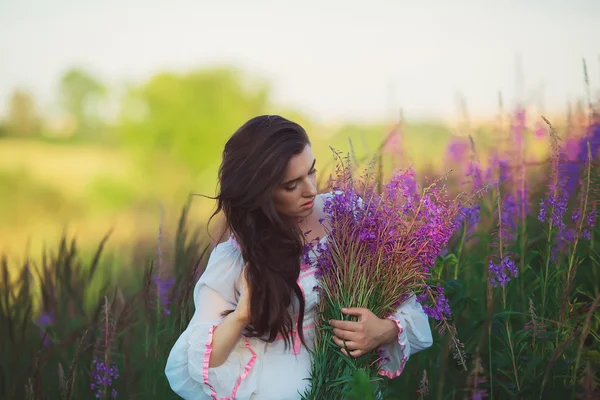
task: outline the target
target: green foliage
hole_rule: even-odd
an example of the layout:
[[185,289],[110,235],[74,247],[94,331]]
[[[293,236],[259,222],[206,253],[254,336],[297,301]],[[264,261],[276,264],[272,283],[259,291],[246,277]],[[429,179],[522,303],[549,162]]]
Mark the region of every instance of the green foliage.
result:
[[139,87],[131,88],[124,103],[118,129],[123,139],[134,151],[146,157],[147,162],[152,162],[153,152],[165,151],[186,167],[195,172],[201,171],[218,160],[225,142],[232,133],[250,118],[266,112],[269,90],[265,83],[258,81],[251,81],[234,69],[219,69],[194,71],[186,74],[164,73],[155,76]]
[[98,79],[88,72],[80,68],[73,68],[64,73],[60,81],[59,90],[60,102],[63,108],[74,121],[76,125],[75,134],[87,136],[95,136],[101,133],[104,126],[105,115],[104,102],[107,91],[103,84]]
[[[8,261],[2,261],[3,284],[0,290],[0,398],[21,399],[31,392],[35,398],[64,398],[69,390],[73,399],[91,397],[91,362],[96,350],[103,296],[107,296],[116,329],[113,357],[121,374],[114,384],[120,398],[175,398],[164,376],[164,364],[174,342],[187,325],[193,312],[191,292],[206,260],[201,234],[187,230],[187,205],[182,212],[170,262],[152,257],[146,259],[148,267],[144,270],[128,267],[141,261],[113,260],[119,268],[111,271],[111,265],[102,254],[102,244],[86,263],[76,243],[65,238],[54,253],[49,250],[38,268],[29,259],[12,285],[8,281]],[[386,399],[424,398],[420,378],[426,369],[431,384],[429,399],[462,398],[480,389],[497,398],[536,399],[540,398],[564,399],[582,393],[596,381],[595,373],[600,365],[597,281],[592,280],[599,268],[597,247],[593,243],[578,247],[577,256],[586,267],[578,269],[576,282],[568,294],[568,314],[559,324],[560,300],[565,287],[561,279],[554,279],[546,285],[552,299],[543,312],[540,303],[542,293],[545,237],[534,234],[541,226],[529,220],[526,267],[518,279],[509,282],[504,297],[501,289],[487,286],[486,260],[489,255],[490,235],[474,235],[464,242],[458,236],[448,254],[438,260],[435,270],[445,281],[445,292],[451,303],[456,327],[463,342],[471,371],[464,373],[449,353],[446,333],[434,333],[434,346],[412,356],[403,374],[394,380],[372,380],[361,371],[353,371],[341,384],[350,387],[350,398],[370,399],[380,391]],[[170,264],[169,274],[173,277],[171,315],[165,315],[152,278]],[[54,322],[42,328],[38,315],[52,311]],[[567,264],[559,260],[550,264],[554,275],[560,275]],[[517,255],[521,250],[517,240],[513,250]],[[459,258],[458,250],[461,243],[464,247]],[[597,228],[592,234],[595,238],[600,232]],[[453,279],[458,264],[458,279]],[[48,336],[46,346],[42,331]],[[330,362],[343,361],[343,356]]]

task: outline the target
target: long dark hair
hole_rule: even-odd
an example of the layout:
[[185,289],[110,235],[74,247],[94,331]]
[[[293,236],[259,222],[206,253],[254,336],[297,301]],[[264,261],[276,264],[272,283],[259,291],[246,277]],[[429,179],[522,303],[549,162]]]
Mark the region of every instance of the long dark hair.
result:
[[222,163],[219,170],[219,193],[216,198],[218,203],[214,216],[222,211],[229,229],[239,243],[246,266],[246,276],[251,293],[250,304],[251,324],[247,327],[248,335],[262,338],[268,342],[273,342],[280,333],[288,347],[294,323],[288,309],[295,295],[299,304],[298,333],[304,345],[302,325],[305,309],[305,299],[297,281],[300,270],[300,260],[305,240],[295,221],[278,213],[272,199],[272,191],[282,183],[287,164],[292,156],[301,153],[310,140],[301,126],[280,116],[258,116],[248,121],[235,132],[225,145]]

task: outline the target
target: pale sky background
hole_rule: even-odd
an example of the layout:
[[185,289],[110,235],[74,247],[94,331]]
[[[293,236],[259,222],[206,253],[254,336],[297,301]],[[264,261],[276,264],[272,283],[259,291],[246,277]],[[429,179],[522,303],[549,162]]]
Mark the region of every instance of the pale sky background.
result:
[[15,87],[27,87],[47,108],[55,98],[57,80],[68,67],[79,65],[87,68],[106,82],[116,86],[127,80],[141,81],[161,70],[183,70],[215,64],[232,64],[267,78],[273,85],[275,100],[297,107],[315,117],[325,120],[383,118],[402,106],[407,118],[451,118],[457,115],[456,93],[464,94],[472,114],[493,114],[497,109],[498,90],[510,105],[517,97],[516,55],[520,54],[526,94],[542,93],[545,110],[564,110],[567,100],[584,95],[582,58],[586,58],[594,91],[598,89],[600,77],[600,0],[466,0],[412,1],[402,0],[202,1],[112,0],[46,1],[0,0],[0,114],[5,114],[8,96]]

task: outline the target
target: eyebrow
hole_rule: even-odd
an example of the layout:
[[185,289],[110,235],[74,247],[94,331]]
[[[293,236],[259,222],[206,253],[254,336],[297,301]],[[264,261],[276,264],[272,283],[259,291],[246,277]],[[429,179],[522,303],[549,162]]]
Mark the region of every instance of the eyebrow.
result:
[[[302,179],[302,177],[298,177],[298,178],[293,179],[283,183],[283,184],[281,185],[286,186]],[[309,173],[313,170],[316,164],[316,159],[314,159],[311,168],[309,169]]]

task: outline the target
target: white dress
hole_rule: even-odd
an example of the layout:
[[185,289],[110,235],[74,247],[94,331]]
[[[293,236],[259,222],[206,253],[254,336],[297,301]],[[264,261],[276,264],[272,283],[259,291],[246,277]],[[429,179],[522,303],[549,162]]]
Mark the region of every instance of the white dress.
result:
[[[300,343],[297,333],[294,333],[293,348],[285,349],[284,341],[279,337],[274,343],[267,343],[257,338],[247,338],[242,336],[224,364],[216,368],[209,367],[213,331],[222,320],[221,312],[236,308],[234,286],[240,290],[239,279],[244,263],[239,247],[233,238],[215,247],[210,257],[205,271],[195,286],[194,293],[195,312],[188,326],[175,343],[168,358],[165,373],[172,390],[184,399],[205,400],[213,399],[262,400],[297,400],[307,387],[311,364],[310,354]],[[391,318],[399,325],[398,341],[382,347],[388,359],[380,373],[391,378],[401,374],[410,355],[431,346],[432,337],[428,319],[413,295]],[[315,276],[314,257],[312,253],[310,266],[303,263],[298,281],[305,296],[304,334],[308,347],[312,345],[314,338],[315,308],[319,293],[314,289],[318,282]]]

